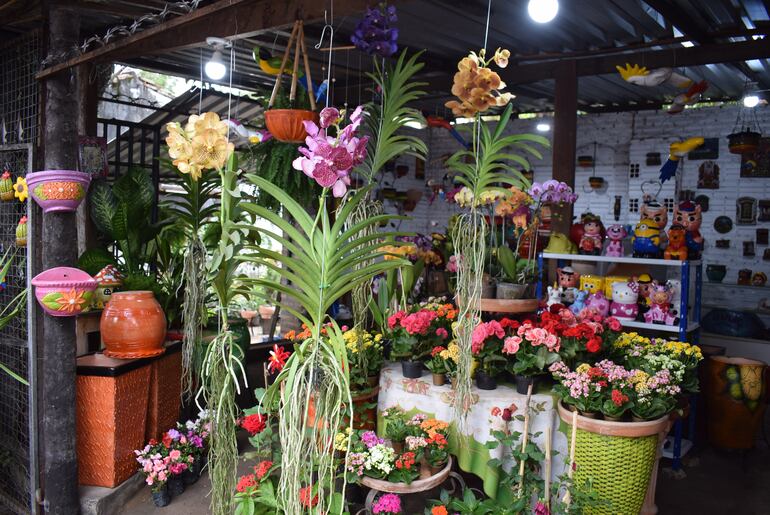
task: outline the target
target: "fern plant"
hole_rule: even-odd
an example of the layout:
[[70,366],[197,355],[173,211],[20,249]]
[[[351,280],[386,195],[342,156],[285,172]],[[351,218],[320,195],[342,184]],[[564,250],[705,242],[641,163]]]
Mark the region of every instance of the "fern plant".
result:
[[312,513],[329,513],[335,477],[333,439],[344,420],[352,421],[352,400],[350,394],[346,347],[340,329],[327,313],[333,303],[356,286],[371,281],[374,276],[403,265],[400,259],[384,260],[379,242],[380,234],[369,230],[374,226],[401,217],[381,214],[346,228],[346,220],[368,194],[372,186],[363,188],[346,199],[333,224],[330,219],[326,203],[327,190],[323,190],[315,218],[302,205],[264,178],[252,174],[247,177],[256,187],[275,198],[291,216],[291,221],[256,203],[241,203],[244,209],[272,223],[279,231],[266,227],[259,228],[263,235],[272,238],[291,251],[291,259],[264,247],[252,247],[249,254],[239,256],[240,260],[266,267],[292,283],[293,288],[269,279],[253,279],[252,283],[283,294],[283,300],[292,297],[301,308],[282,302],[280,307],[294,315],[310,328],[311,337],[299,344],[263,400],[264,406],[280,410],[279,429],[282,452],[281,475],[279,489],[282,493],[280,508],[286,513],[304,513],[299,497],[299,489],[312,485],[319,494],[319,504]]

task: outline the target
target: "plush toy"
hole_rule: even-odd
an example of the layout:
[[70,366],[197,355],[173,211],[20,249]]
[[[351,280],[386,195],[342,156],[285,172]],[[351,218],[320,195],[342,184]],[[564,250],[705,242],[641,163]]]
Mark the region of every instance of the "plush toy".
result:
[[600,291],[589,295],[586,301],[585,307],[594,311],[604,318],[608,315],[610,308],[610,302],[605,296],[603,292]]
[[580,277],[580,285],[579,289],[587,291],[589,293],[595,293],[603,290],[604,286],[604,276],[600,276],[585,274]]
[[655,282],[650,295],[651,307],[644,315],[644,319],[646,323],[655,323],[669,325],[673,325],[677,319],[670,311],[670,307],[672,295],[671,291],[668,285],[660,285]]
[[660,230],[654,220],[650,219],[642,219],[635,227],[632,238],[633,257],[650,258],[658,258],[660,253]]
[[602,250],[602,240],[604,229],[601,219],[597,216],[592,214],[587,214],[582,217],[583,227],[583,234],[580,240],[578,252],[583,255],[600,255]]
[[669,157],[665,164],[661,167],[659,181],[664,182],[675,176],[679,163],[680,159],[690,152],[704,143],[704,137],[694,137],[683,141],[671,143]]
[[549,307],[556,304],[561,304],[561,295],[562,293],[561,288],[554,286],[548,286],[547,290],[548,294],[548,298],[546,302],[546,306]]
[[578,290],[576,293],[574,301],[569,308],[576,315],[580,313],[586,306],[586,299],[588,296],[588,291]]
[[694,82],[683,75],[674,72],[672,68],[662,68],[649,70],[636,64],[632,65],[626,62],[626,67],[616,66],[616,68],[624,80],[632,84],[647,87],[652,87],[667,83],[678,88],[689,88]]
[[685,237],[688,254],[688,259],[700,259],[704,241],[699,230],[702,223],[702,214],[700,205],[689,201],[685,201],[680,203],[675,209],[674,214],[674,223],[683,226],[686,232]]
[[617,257],[623,257],[624,254],[622,240],[627,236],[627,232],[623,225],[617,224],[613,224],[607,230],[607,239],[610,241],[604,251],[604,256]]
[[686,231],[682,225],[675,224],[671,226],[668,232],[668,245],[664,253],[664,258],[667,260],[678,260],[683,261],[688,259],[688,250],[686,240]]
[[577,249],[574,243],[573,244],[565,234],[558,232],[551,232],[548,244],[544,251],[550,253],[573,254],[577,254]]
[[614,283],[613,290],[612,302],[610,306],[610,315],[616,318],[626,320],[635,320],[638,315],[638,307],[637,303],[638,295],[636,283],[632,282],[626,283]]

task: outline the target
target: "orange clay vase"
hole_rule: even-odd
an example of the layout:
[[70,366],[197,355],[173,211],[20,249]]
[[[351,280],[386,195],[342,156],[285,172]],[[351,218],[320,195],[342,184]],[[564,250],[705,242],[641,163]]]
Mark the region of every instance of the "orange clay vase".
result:
[[125,359],[131,359],[158,356],[163,353],[165,349],[163,345],[166,333],[166,318],[162,309],[151,291],[128,291],[113,293],[102,314],[100,324],[101,336],[106,348],[104,354],[109,357]]

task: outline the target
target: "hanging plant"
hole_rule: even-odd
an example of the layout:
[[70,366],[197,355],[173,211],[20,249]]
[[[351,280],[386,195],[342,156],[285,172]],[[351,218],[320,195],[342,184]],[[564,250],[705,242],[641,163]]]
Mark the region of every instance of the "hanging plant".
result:
[[[515,167],[530,169],[528,161],[516,152],[522,152],[538,158],[542,157],[532,143],[546,147],[550,144],[546,138],[534,135],[503,135],[512,112],[511,94],[501,91],[505,85],[490,67],[493,61],[501,68],[506,67],[510,52],[498,49],[488,61],[483,48],[478,55],[472,52],[459,62],[452,91],[459,98],[446,103],[455,115],[473,118],[472,133],[473,143],[470,150],[459,151],[449,158],[446,165],[458,174],[455,179],[463,186],[455,198],[466,209],[460,214],[452,231],[457,267],[457,300],[459,312],[455,338],[460,348],[460,358],[458,364],[455,410],[463,421],[471,403],[472,332],[480,320],[480,304],[488,227],[481,207],[511,194],[505,187],[514,186],[525,190],[529,183]],[[506,106],[493,133],[481,119],[481,114],[493,106]]]

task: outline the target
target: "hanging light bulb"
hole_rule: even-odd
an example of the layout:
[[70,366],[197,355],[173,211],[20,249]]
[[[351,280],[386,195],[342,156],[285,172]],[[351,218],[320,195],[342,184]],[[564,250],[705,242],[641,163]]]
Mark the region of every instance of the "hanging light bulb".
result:
[[748,108],[752,108],[756,107],[759,103],[760,99],[758,95],[754,93],[748,93],[743,98],[743,103],[744,107]]
[[227,74],[227,67],[224,62],[222,56],[222,49],[230,46],[232,44],[225,39],[213,37],[206,38],[206,43],[214,48],[211,58],[205,64],[204,70],[208,78],[215,80],[221,80]]
[[548,132],[551,128],[550,124],[543,122],[536,124],[536,127],[537,131],[542,132]]
[[547,23],[554,19],[558,13],[559,7],[558,0],[529,0],[528,9],[529,16],[537,23]]

